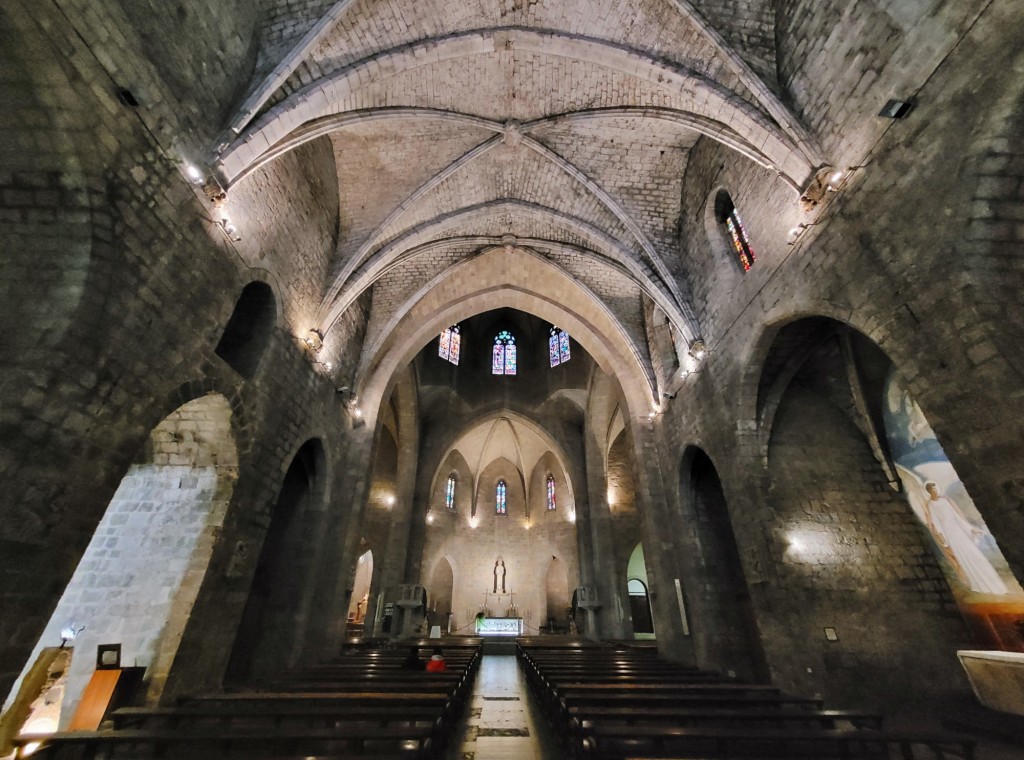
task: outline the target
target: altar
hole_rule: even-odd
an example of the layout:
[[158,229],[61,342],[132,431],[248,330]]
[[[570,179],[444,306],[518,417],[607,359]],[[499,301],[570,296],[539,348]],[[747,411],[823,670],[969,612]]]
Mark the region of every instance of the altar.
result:
[[475,630],[476,634],[482,637],[513,637],[522,635],[523,631],[523,618],[519,617],[487,617],[477,619],[475,625]]

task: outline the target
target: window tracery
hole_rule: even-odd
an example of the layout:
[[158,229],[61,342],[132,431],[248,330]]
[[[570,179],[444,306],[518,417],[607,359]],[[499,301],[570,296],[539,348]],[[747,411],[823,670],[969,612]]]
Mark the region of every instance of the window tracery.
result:
[[446,486],[445,499],[446,508],[449,510],[455,510],[455,499],[456,479],[454,475],[450,475],[447,480]]
[[492,354],[492,374],[499,375],[515,375],[517,367],[517,355],[515,338],[508,330],[503,330],[495,337]]
[[569,334],[556,326],[552,326],[549,335],[549,359],[550,367],[555,367],[568,361],[571,357],[570,349]]
[[506,496],[507,488],[504,480],[499,480],[496,487],[496,514],[501,515],[507,514],[507,507]]
[[454,325],[442,331],[439,341],[439,348],[438,355],[442,358],[457,366],[459,362],[461,347],[461,340],[460,329],[458,325]]
[[718,222],[724,226],[735,254],[744,271],[749,271],[755,262],[756,257],[743,222],[729,194],[723,191],[716,196],[715,211]]

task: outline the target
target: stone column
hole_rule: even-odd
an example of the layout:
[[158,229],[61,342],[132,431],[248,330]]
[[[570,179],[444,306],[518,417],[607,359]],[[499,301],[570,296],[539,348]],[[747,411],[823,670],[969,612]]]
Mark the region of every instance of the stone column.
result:
[[635,494],[637,508],[643,516],[643,540],[655,627],[659,650],[664,655],[672,659],[690,663],[694,662],[692,639],[685,631],[675,580],[679,579],[684,603],[695,595],[686,591],[686,577],[679,556],[679,547],[675,538],[685,530],[669,506],[661,464],[664,459],[656,434],[656,421],[645,419],[633,419],[628,432],[632,444],[637,478]]
[[623,638],[624,632],[621,616],[617,612],[622,608],[616,581],[614,548],[612,540],[612,522],[607,500],[607,482],[605,457],[588,420],[584,430],[584,444],[589,512],[589,523],[593,552],[594,584],[597,590],[600,607],[596,612],[597,623],[596,630],[592,631],[589,624],[587,632],[588,638]]
[[365,512],[372,473],[371,465],[375,448],[374,431],[365,426],[359,426],[351,432],[346,461],[339,468],[332,487],[331,499],[323,525],[323,536],[319,543],[320,567],[315,583],[317,604],[313,604],[309,611],[302,662],[313,663],[336,657],[341,648],[344,638],[351,591],[351,570],[358,558],[361,521]]

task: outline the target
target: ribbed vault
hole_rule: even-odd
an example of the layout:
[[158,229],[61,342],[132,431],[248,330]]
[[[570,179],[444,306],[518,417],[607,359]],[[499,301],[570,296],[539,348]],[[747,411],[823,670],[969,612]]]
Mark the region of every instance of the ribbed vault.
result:
[[[616,334],[626,336],[645,376],[654,375],[637,316],[641,298],[651,298],[686,341],[702,334],[677,259],[681,187],[690,152],[699,140],[714,140],[799,188],[824,160],[804,126],[776,94],[772,4],[761,0],[736,1],[727,8],[693,0],[641,0],[630,4],[628,20],[618,0],[575,0],[554,4],[513,0],[452,4],[438,0],[379,2],[355,0],[266,1],[260,60],[247,96],[231,121],[214,161],[228,189],[244,186],[253,171],[306,143],[326,136],[331,141],[339,188],[340,222],[336,249],[326,275],[314,327],[326,334],[364,292],[380,288],[368,337],[379,340],[468,259],[493,246],[526,246],[560,275],[583,285],[573,293],[610,314]],[[361,359],[368,370],[378,358],[372,350]]]

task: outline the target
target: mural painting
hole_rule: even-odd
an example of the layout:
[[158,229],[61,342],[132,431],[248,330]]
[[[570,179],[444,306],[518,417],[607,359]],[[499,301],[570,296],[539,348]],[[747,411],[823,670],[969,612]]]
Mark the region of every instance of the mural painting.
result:
[[943,450],[923,413],[897,374],[892,372],[886,383],[883,413],[887,442],[909,503],[915,514],[931,535],[943,569],[956,600],[980,644],[1004,650],[1024,651],[1024,591],[1012,572],[980,513]]

